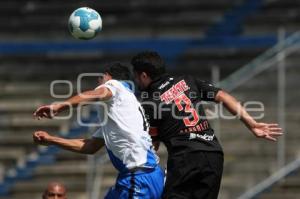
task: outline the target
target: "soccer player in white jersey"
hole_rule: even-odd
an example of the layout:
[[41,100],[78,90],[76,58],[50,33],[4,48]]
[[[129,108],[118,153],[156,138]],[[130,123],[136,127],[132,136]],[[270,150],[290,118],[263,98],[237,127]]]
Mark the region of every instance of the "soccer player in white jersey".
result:
[[160,199],[163,189],[164,175],[158,164],[158,158],[152,148],[152,143],[151,138],[148,133],[148,124],[145,118],[143,110],[140,105],[135,96],[124,81],[129,79],[130,73],[128,68],[119,63],[113,63],[106,68],[101,85],[94,90],[84,92],[69,99],[62,103],[42,106],[35,111],[34,116],[39,119],[44,118],[51,118],[55,115],[71,106],[76,106],[82,103],[93,101],[103,101],[107,107],[106,112],[108,117],[107,121],[90,139],[67,139],[51,135],[44,131],[38,131],[33,134],[33,139],[37,144],[48,145],[54,145],[70,151],[87,154],[93,154],[105,145],[112,163],[119,172],[115,186],[110,189],[105,198],[108,199],[138,199]]

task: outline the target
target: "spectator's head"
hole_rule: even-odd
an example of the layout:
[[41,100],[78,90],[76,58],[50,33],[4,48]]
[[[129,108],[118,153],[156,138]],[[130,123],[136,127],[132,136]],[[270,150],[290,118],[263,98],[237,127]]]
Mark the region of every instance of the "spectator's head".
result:
[[107,64],[105,67],[104,72],[104,76],[103,76],[99,79],[99,83],[101,84],[107,82],[107,81],[112,79],[119,80],[130,80],[131,76],[129,68],[123,64],[119,62],[112,62],[114,63]]
[[166,72],[165,67],[165,63],[158,53],[156,52],[150,51],[146,51],[138,54],[132,58],[131,63],[133,66],[134,74],[136,82],[141,89],[144,89],[148,87],[153,80],[161,76],[162,75]]
[[67,199],[66,192],[66,188],[63,184],[56,182],[52,182],[48,184],[47,188],[44,192],[43,195],[43,199]]

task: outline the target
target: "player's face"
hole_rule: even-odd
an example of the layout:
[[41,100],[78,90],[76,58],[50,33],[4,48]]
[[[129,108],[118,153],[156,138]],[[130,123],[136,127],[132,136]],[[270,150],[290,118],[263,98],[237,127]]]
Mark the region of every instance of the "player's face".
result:
[[66,199],[66,195],[65,190],[57,186],[55,187],[54,187],[46,191],[48,192],[45,193],[45,197],[43,198],[48,199]]
[[134,72],[134,75],[135,81],[137,85],[140,90],[144,90],[146,87],[145,82],[145,78],[143,73],[140,73]]
[[107,73],[103,74],[105,75],[99,77],[98,80],[99,85],[101,85],[112,79],[111,75],[110,75]]

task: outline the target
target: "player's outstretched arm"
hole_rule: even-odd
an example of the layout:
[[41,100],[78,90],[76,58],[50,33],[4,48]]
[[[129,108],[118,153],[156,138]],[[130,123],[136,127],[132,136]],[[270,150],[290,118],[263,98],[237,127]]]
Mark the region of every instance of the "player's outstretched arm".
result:
[[247,112],[241,104],[232,96],[226,92],[221,90],[217,94],[215,100],[220,103],[223,103],[226,109],[234,115],[237,115],[242,121],[256,137],[260,138],[264,138],[268,140],[275,141],[277,137],[282,135],[282,130],[279,126],[278,124],[259,123],[254,120]]
[[104,87],[100,87],[100,88],[94,90],[86,91],[78,95],[74,96],[67,100],[65,102],[42,106],[37,109],[34,113],[33,116],[38,119],[45,118],[51,119],[52,118],[59,113],[71,107],[74,107],[82,103],[99,100],[101,101],[108,100],[112,97],[112,93],[109,89]]
[[33,139],[35,143],[42,145],[54,145],[64,149],[67,150],[79,153],[86,154],[93,154],[97,152],[98,150],[104,146],[104,140],[99,138],[83,139],[67,139],[59,137],[53,136],[44,131],[37,131],[33,133]]

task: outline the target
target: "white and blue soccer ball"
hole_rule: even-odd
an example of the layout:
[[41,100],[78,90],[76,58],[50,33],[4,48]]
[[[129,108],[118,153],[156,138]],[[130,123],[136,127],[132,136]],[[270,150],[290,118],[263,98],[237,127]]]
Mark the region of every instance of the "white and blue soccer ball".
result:
[[70,15],[68,24],[70,33],[72,34],[72,36],[78,39],[82,39],[86,40],[94,38],[97,34],[102,28],[102,21],[101,17],[98,12],[90,8],[86,7],[82,7],[77,9]]

